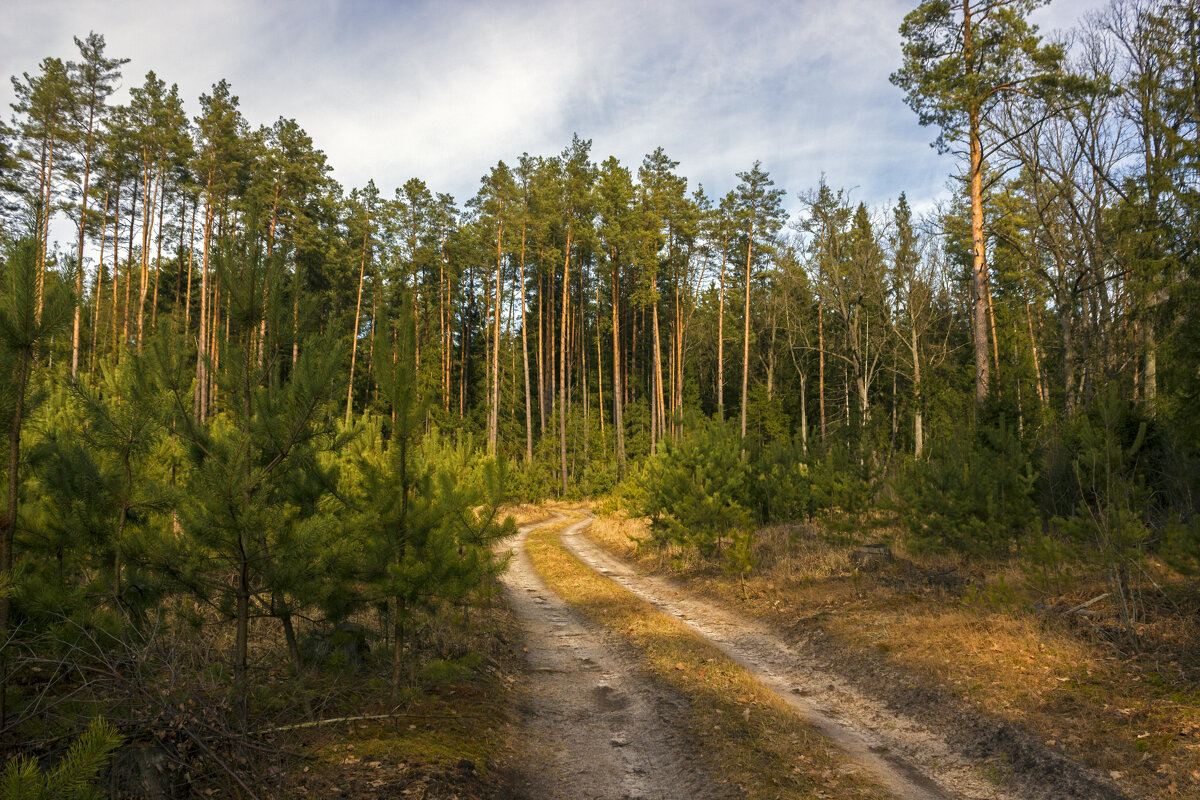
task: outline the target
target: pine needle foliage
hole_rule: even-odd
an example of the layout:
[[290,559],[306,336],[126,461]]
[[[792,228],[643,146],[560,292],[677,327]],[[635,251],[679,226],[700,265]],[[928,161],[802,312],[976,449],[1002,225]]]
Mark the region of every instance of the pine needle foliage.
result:
[[651,518],[654,537],[658,540],[696,546],[705,555],[719,554],[732,532],[749,529],[751,521],[750,512],[741,504],[749,489],[749,470],[740,454],[741,438],[733,424],[714,420],[707,420],[677,443],[665,439],[659,452],[647,462],[639,481],[644,495],[642,512]]
[[4,800],[97,800],[102,796],[95,786],[98,774],[122,740],[115,729],[100,717],[91,722],[85,731],[53,768],[43,771],[36,757],[20,757],[9,760],[0,776],[0,797]]

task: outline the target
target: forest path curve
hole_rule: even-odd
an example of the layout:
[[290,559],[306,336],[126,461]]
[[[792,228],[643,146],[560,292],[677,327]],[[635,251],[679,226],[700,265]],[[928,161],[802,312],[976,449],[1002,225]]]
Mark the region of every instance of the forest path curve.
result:
[[560,536],[567,550],[590,567],[666,614],[679,620],[751,672],[813,726],[900,798],[968,798],[972,800],[1020,800],[1021,796],[983,777],[980,763],[953,751],[942,737],[859,692],[837,676],[810,665],[776,633],[761,623],[734,613],[716,603],[694,596],[669,579],[639,573],[629,564],[606,551],[582,535],[595,518],[589,517],[568,527]]

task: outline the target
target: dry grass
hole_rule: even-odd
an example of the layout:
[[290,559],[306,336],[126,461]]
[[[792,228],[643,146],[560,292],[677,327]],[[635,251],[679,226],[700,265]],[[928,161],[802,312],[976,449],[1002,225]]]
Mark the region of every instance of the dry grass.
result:
[[869,780],[746,671],[681,624],[599,575],[566,552],[557,538],[565,523],[532,531],[527,546],[535,567],[555,592],[596,622],[622,635],[642,654],[651,672],[690,699],[691,731],[697,743],[716,762],[720,773],[743,797],[764,799],[812,797],[877,798],[889,795]]
[[[1200,636],[1195,609],[1153,606],[1142,634],[1157,647],[1155,654],[1131,658],[1118,653],[1106,631],[1112,613],[1102,602],[1093,607],[1098,616],[1090,620],[1035,609],[1034,602],[1045,595],[1034,590],[1026,569],[1017,561],[968,566],[951,557],[915,554],[894,543],[898,563],[874,573],[855,571],[849,559],[855,537],[832,537],[813,527],[777,527],[761,531],[754,549],[760,566],[748,579],[745,599],[738,582],[696,556],[638,549],[633,541],[646,535],[644,520],[604,519],[593,526],[592,537],[615,554],[638,560],[640,567],[681,576],[695,591],[715,597],[787,630],[800,623],[816,626],[844,643],[866,649],[922,679],[941,685],[976,707],[1022,725],[1077,758],[1114,775],[1134,794],[1151,798],[1200,797],[1200,683],[1194,659],[1200,658]],[[1072,596],[1058,599],[1060,610],[1104,592],[1104,587],[1078,574],[1066,585]],[[952,571],[970,582],[952,592],[931,587],[923,578]],[[1163,586],[1171,577],[1160,566],[1152,572]]]
[[498,515],[500,519],[512,517],[516,525],[520,526],[545,520],[551,517],[547,506],[526,504],[517,504],[500,508]]

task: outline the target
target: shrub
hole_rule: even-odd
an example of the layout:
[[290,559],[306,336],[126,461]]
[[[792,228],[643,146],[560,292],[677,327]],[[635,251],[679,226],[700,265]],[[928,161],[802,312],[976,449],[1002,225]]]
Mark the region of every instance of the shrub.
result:
[[642,513],[650,517],[652,534],[657,541],[669,541],[696,546],[705,556],[720,553],[724,539],[734,531],[749,529],[750,513],[741,503],[748,490],[748,470],[740,455],[740,437],[731,424],[707,420],[676,443],[664,439],[657,454],[648,461],[637,480],[642,494]]
[[950,431],[932,446],[929,461],[915,461],[899,486],[906,524],[917,540],[929,546],[975,552],[1004,552],[1040,528],[1034,492],[1036,474],[1014,431],[1002,418],[992,425],[979,424],[973,435],[965,431]]

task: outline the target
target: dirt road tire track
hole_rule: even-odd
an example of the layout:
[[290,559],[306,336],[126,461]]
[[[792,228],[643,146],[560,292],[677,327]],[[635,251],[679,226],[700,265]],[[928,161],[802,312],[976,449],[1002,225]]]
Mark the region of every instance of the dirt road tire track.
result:
[[[982,718],[968,719],[960,711],[951,729],[940,728],[949,715],[904,713],[887,702],[860,691],[856,685],[831,669],[831,658],[807,651],[803,642],[790,641],[760,622],[740,616],[711,601],[695,597],[667,578],[643,575],[584,536],[590,517],[572,525],[561,536],[567,550],[593,569],[660,610],[680,620],[749,670],[826,736],[903,798],[959,797],[998,800],[1128,800],[1126,796],[1108,779],[1056,752],[1041,748],[1031,737],[1009,725]],[[1004,759],[1010,768],[1002,785],[982,777],[989,764]],[[933,730],[922,722],[940,725]]]
[[520,755],[515,782],[516,796],[528,800],[724,800],[728,796],[707,770],[702,755],[687,734],[687,700],[651,677],[620,638],[584,620],[546,586],[534,569],[523,545],[530,525],[510,542],[514,555],[502,580],[510,603],[524,631],[528,675],[520,717]]

